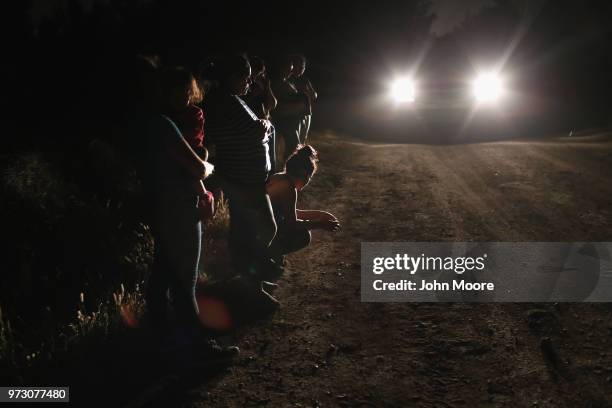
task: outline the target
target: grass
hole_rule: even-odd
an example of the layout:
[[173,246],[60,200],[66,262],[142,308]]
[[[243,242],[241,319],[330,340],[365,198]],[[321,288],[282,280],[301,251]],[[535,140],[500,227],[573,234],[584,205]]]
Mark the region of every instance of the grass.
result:
[[[143,288],[153,255],[153,239],[149,228],[139,217],[141,205],[132,182],[114,183],[99,179],[105,172],[87,178],[88,183],[119,186],[119,191],[98,191],[90,185],[85,187],[63,174],[61,162],[48,155],[30,152],[15,155],[3,164],[1,189],[0,218],[5,230],[0,246],[7,273],[0,274],[0,379],[2,383],[26,384],[41,367],[58,365],[83,353],[114,335],[139,326],[145,309]],[[220,198],[215,216],[204,228],[201,274],[203,279],[227,276],[229,272],[226,239],[229,228],[229,209],[226,201]]]
[[10,321],[2,314],[2,309],[0,309],[0,367],[3,372],[9,372],[10,369],[14,370],[14,368],[17,364],[18,345],[11,327]]
[[212,280],[228,278],[231,274],[228,248],[226,244],[226,239],[229,233],[229,206],[226,199],[222,197],[218,202],[216,212],[214,218],[208,222],[204,229],[202,260],[200,264],[201,266],[201,276],[203,280]]

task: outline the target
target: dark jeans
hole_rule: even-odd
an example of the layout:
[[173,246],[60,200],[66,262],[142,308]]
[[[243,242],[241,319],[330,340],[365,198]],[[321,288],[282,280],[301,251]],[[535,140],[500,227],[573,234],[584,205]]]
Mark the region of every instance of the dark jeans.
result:
[[263,271],[259,269],[264,267],[271,257],[269,247],[276,233],[276,226],[269,197],[266,193],[264,184],[258,185],[242,185],[222,180],[221,186],[229,202],[230,220],[229,249],[237,273],[246,276],[256,277]]
[[201,246],[201,224],[197,210],[197,203],[198,197],[194,195],[186,195],[182,197],[175,196],[152,200],[155,206],[151,222],[152,232],[155,240],[154,261],[148,283],[146,295],[147,306],[154,324],[162,325],[167,322],[168,302],[168,290],[170,290],[178,324],[182,326],[191,326],[197,322],[199,312],[195,296],[195,289],[198,276],[198,268]]

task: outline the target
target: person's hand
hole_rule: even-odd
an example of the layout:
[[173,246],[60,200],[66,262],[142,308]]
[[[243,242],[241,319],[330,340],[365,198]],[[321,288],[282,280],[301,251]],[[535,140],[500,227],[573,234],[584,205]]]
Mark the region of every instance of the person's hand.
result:
[[214,165],[206,161],[203,161],[204,165],[204,167],[203,176],[199,179],[204,179],[210,176],[214,171]]
[[323,229],[329,231],[336,231],[340,228],[340,224],[338,220],[335,218],[331,219],[328,219],[321,221],[321,229]]
[[200,220],[204,223],[213,218],[215,211],[215,203],[213,194],[209,190],[205,194],[200,196],[198,202],[198,211]]
[[271,124],[269,120],[265,119],[259,119],[258,121],[262,132],[264,135],[270,132]]

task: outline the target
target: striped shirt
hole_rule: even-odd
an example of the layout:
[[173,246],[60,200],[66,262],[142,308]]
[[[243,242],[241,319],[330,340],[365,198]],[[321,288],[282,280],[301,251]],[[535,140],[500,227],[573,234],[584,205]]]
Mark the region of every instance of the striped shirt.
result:
[[215,172],[221,177],[229,181],[241,184],[264,184],[271,167],[269,149],[270,135],[262,133],[262,128],[258,118],[240,97],[227,94],[216,94],[207,98],[204,105],[207,119],[205,123],[205,133],[216,149]]

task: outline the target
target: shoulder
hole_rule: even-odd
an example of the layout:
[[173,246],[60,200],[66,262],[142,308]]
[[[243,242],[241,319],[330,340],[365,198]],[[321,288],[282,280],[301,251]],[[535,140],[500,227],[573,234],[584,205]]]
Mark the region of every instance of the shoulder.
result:
[[269,193],[277,197],[285,199],[289,199],[298,195],[296,191],[292,181],[286,173],[277,173],[269,177],[267,184],[267,189]]
[[164,114],[158,114],[157,116],[156,114],[152,122],[153,123],[157,125],[162,125],[167,126],[176,127],[176,125],[174,121],[168,116]]
[[267,184],[270,185],[275,185],[279,183],[282,183],[285,179],[286,174],[284,173],[275,173],[269,177]]
[[176,128],[175,122],[168,116],[165,114],[156,113],[158,114],[149,114],[142,118],[141,123],[146,127],[148,131],[165,130]]
[[161,114],[157,114],[152,116],[149,122],[149,127],[154,133],[159,134],[175,136],[181,136],[181,133],[175,122],[169,117],[165,115]]

